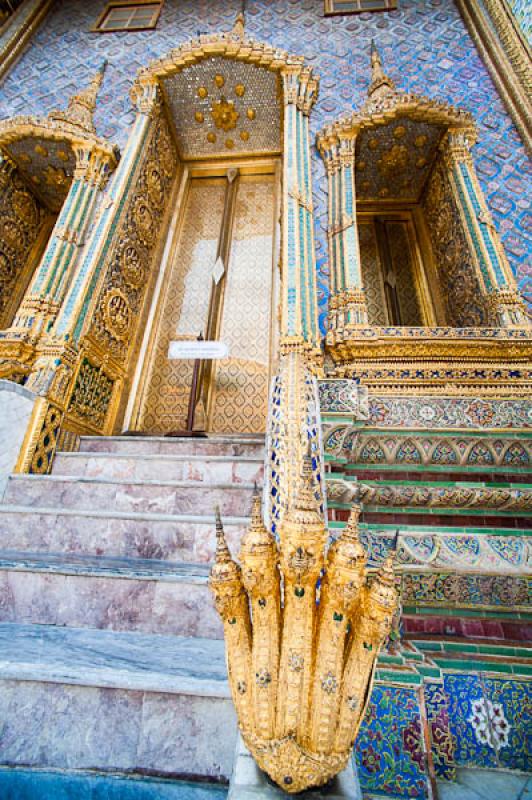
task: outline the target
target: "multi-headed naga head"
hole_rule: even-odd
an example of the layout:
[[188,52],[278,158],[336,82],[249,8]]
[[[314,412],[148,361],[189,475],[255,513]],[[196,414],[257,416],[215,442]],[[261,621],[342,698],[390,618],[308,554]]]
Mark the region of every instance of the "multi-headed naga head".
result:
[[366,551],[360,541],[358,529],[358,522],[360,514],[360,506],[354,504],[351,509],[349,520],[342,534],[331,546],[328,553],[326,571],[327,581],[331,591],[343,607],[345,613],[350,614],[354,612],[361,589],[364,584],[367,559]]
[[263,524],[261,510],[261,497],[256,491],[253,498],[252,517],[251,524],[243,538],[240,551],[240,559],[242,570],[242,578],[244,586],[249,595],[259,594],[264,596],[273,591],[278,581],[278,569],[279,555],[276,540]]
[[324,560],[324,549],[327,537],[327,532],[323,517],[319,510],[314,487],[311,455],[307,454],[303,460],[303,468],[298,496],[294,507],[287,512],[280,526],[281,560],[281,568],[286,580],[290,580],[300,585],[305,585],[316,581],[320,574]]
[[[217,513],[217,552],[210,583],[224,625],[228,662],[228,676],[243,738],[259,766],[285,791],[291,794],[326,783],[347,765],[370,693],[379,648],[390,629],[397,601],[391,556],[369,587],[366,583],[366,554],[358,536],[359,506],[353,508],[344,532],[330,548],[324,572],[327,525],[316,498],[312,464],[309,456],[305,457],[298,499],[279,524],[279,552],[273,535],[263,526],[259,495],[254,496],[251,524],[243,539],[240,556],[242,571],[230,557]],[[322,578],[320,601],[316,602],[318,579]]]

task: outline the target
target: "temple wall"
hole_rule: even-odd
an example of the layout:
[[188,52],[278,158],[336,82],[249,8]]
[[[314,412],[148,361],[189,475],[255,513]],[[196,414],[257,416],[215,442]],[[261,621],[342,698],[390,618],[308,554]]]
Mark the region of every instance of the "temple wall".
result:
[[[323,0],[271,1],[247,0],[246,25],[249,36],[302,55],[321,76],[319,100],[311,118],[312,132],[364,102],[369,74],[369,44],[375,37],[390,75],[403,90],[440,98],[471,110],[479,126],[479,141],[473,151],[480,180],[522,293],[532,290],[532,244],[527,206],[528,167],[525,149],[465,28],[458,11],[451,0],[403,0],[400,10],[389,13],[323,18]],[[137,70],[151,59],[163,55],[200,32],[209,33],[230,28],[241,5],[240,0],[223,3],[212,0],[166,0],[156,31],[97,34],[90,30],[106,3],[102,0],[89,4],[76,0],[59,0],[24,54],[3,83],[0,117],[31,112],[42,113],[63,105],[66,97],[87,81],[105,57],[109,62],[96,116],[97,132],[124,146],[134,114],[127,94]],[[323,329],[328,285],[327,268],[327,179],[317,153],[313,160],[313,178],[321,323]],[[80,51],[87,55],[81,63],[78,58]]]

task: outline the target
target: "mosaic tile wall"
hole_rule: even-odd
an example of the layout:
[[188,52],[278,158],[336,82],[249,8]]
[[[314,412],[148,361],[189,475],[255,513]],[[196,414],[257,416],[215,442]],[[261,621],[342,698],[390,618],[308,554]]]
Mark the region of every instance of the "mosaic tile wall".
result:
[[376,686],[373,691],[366,716],[360,730],[355,749],[358,773],[363,792],[373,792],[391,797],[404,798],[412,797],[423,798],[427,796],[427,781],[421,724],[419,700],[416,690],[384,686]]
[[[328,121],[361,105],[368,85],[370,39],[376,38],[389,73],[404,90],[430,95],[471,109],[479,125],[480,138],[474,152],[480,179],[522,291],[532,297],[532,215],[528,202],[531,168],[523,146],[472,43],[452,0],[401,0],[398,12],[323,18],[323,0],[247,0],[247,29],[250,36],[304,56],[321,76],[320,98],[310,121],[314,132]],[[97,34],[89,31],[105,4],[105,0],[57,0],[55,8],[1,88],[0,118],[23,113],[46,113],[52,108],[65,106],[65,97],[83,85],[105,57],[109,62],[96,119],[98,131],[123,147],[133,118],[128,91],[137,69],[200,32],[206,33],[230,29],[242,0],[166,0],[156,31]],[[314,155],[314,182],[321,321],[323,327],[327,295],[326,178],[317,151]]]
[[480,675],[456,673],[445,675],[445,689],[449,698],[449,715],[451,731],[455,742],[454,758],[458,766],[502,767],[530,771],[532,767],[532,704],[530,683],[521,681],[487,677]]

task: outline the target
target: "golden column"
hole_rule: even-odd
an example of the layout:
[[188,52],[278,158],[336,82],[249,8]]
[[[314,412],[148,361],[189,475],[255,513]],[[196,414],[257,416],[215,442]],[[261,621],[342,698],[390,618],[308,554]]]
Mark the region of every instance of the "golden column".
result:
[[504,328],[529,326],[530,321],[523,301],[478,180],[471,152],[471,146],[475,143],[476,135],[474,130],[450,128],[442,145],[442,150],[457,205],[463,220],[464,228],[471,244],[471,252],[481,283],[488,298],[492,316],[492,324]]

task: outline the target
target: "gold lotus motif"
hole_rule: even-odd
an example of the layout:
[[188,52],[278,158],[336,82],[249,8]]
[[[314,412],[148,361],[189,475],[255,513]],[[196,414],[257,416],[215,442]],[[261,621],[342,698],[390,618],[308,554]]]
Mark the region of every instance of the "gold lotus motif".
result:
[[239,117],[239,112],[235,109],[233,101],[228,101],[223,95],[220,100],[212,105],[211,113],[216,127],[226,132],[230,131],[236,127]]
[[[217,609],[224,624],[229,681],[243,739],[258,765],[285,791],[291,794],[324,784],[346,767],[370,697],[378,651],[390,631],[397,603],[392,553],[370,585],[367,581],[365,552],[358,535],[359,507],[354,505],[346,529],[326,553],[328,531],[315,499],[311,459],[306,457],[297,501],[286,513],[279,527],[280,546],[263,524],[260,497],[255,496],[251,524],[241,544],[240,567],[232,558],[225,540],[221,519],[217,511],[217,551],[209,582]],[[317,603],[317,585],[321,575],[320,599]]]
[[396,171],[401,171],[408,165],[408,148],[404,145],[395,144],[380,157],[377,163],[379,171],[382,175],[387,176],[392,174]]

